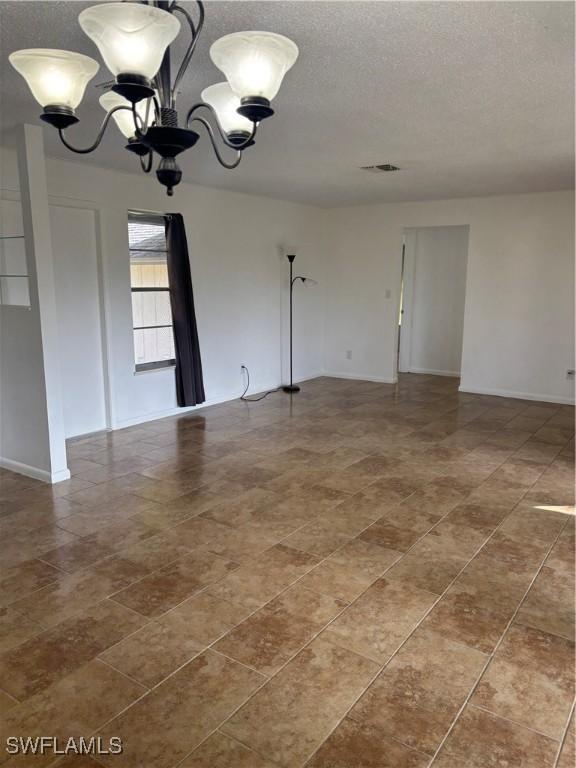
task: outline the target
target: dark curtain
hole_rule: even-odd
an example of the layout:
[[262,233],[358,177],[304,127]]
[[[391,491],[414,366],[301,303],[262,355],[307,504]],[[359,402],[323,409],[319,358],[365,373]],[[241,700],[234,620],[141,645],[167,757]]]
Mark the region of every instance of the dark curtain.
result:
[[166,219],[167,261],[175,345],[177,402],[180,407],[196,405],[205,401],[201,358],[195,313],[189,256],[184,222],[181,214],[169,214]]

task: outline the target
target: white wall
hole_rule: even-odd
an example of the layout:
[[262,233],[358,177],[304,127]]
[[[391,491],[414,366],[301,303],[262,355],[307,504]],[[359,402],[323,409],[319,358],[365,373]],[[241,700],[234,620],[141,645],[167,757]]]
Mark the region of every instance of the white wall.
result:
[[[548,195],[511,199],[507,206],[484,212],[479,234],[475,239],[469,267],[471,292],[466,311],[465,332],[468,340],[464,347],[462,388],[467,391],[512,392],[534,398],[574,402],[574,382],[566,379],[566,370],[574,366],[574,195],[569,193],[552,193]],[[512,220],[514,227],[506,226],[506,217]]]
[[[317,209],[286,202],[182,184],[170,199],[153,176],[121,173],[67,161],[47,159],[50,205],[68,209],[67,221],[89,214],[95,217],[98,267],[101,271],[103,315],[106,342],[104,364],[109,374],[110,426],[118,427],[172,412],[176,407],[173,369],[134,374],[134,366],[127,227],[128,209],[162,212],[182,212],[186,224],[207,401],[214,402],[238,397],[246,384],[240,370],[241,363],[249,366],[252,392],[275,387],[288,377],[287,310],[288,264],[284,254],[295,251],[297,271],[315,278],[319,283],[296,293],[294,379],[310,378],[322,373],[324,314],[324,255],[323,236]],[[60,316],[69,318],[83,297],[82,270],[88,269],[92,286],[95,266],[84,262],[87,254],[82,252],[83,265],[76,270],[78,293],[75,300],[73,283],[60,292]],[[69,264],[78,248],[80,223],[59,231],[54,244],[58,263]],[[68,424],[80,421],[82,404],[78,401],[74,416],[67,414]],[[70,373],[81,362],[68,355],[65,366]],[[78,338],[71,347],[83,353]]]
[[465,302],[468,241],[468,227],[427,227],[405,230],[402,331],[400,341],[399,371],[441,375],[460,375],[461,364]]
[[[62,401],[54,277],[42,134],[38,126],[22,126],[18,136],[19,148],[17,168],[12,161],[10,178],[17,181],[19,188],[18,200],[12,197],[13,190],[2,188],[0,233],[23,234],[29,293],[29,306],[0,306],[0,466],[50,482],[57,482],[71,477],[66,462],[65,436]],[[1,152],[2,182],[6,179],[6,156]]]
[[[418,227],[466,225],[470,226],[461,390],[565,402],[574,401],[574,383],[566,378],[566,370],[574,367],[574,193],[564,192],[342,208],[329,210],[327,223],[329,259],[326,275],[327,298],[325,368],[328,373],[394,382],[403,228]],[[352,360],[346,360],[346,350],[353,350]]]
[[53,250],[61,373],[65,430],[68,437],[104,430],[107,425],[106,402],[102,342],[102,332],[95,215],[93,211],[56,206],[50,206],[50,214]]
[[[47,159],[49,202],[64,222],[54,237],[56,263],[69,268],[93,220],[94,238],[82,253],[73,284],[58,288],[58,323],[66,325],[98,277],[98,300],[105,344],[101,345],[110,426],[118,427],[177,411],[172,370],[134,374],[126,219],[128,209],[183,213],[187,229],[208,402],[237,398],[243,388],[240,364],[249,366],[254,391],[274,387],[287,378],[287,252],[297,252],[296,270],[319,281],[295,293],[295,380],[325,373],[393,382],[395,375],[402,236],[406,227],[470,226],[462,374],[462,390],[568,402],[573,399],[573,384],[566,379],[566,369],[574,367],[573,254],[573,194],[568,192],[372,206],[326,210],[183,184],[169,200],[155,179],[101,169],[75,162]],[[2,185],[9,193],[18,194],[15,156],[4,157]],[[85,404],[80,397],[66,418],[69,434],[93,426],[78,426]],[[83,329],[95,345],[93,361],[97,368],[98,346],[95,331],[96,305],[91,304],[92,319]],[[62,365],[70,373],[81,360],[72,354]],[[3,393],[3,406],[17,397],[18,388]],[[87,275],[91,286],[83,295],[80,284]],[[100,389],[97,400],[100,424],[103,404]],[[70,379],[63,386],[69,392],[79,386]],[[70,349],[82,347],[77,337]]]
[[31,312],[17,307],[5,307],[0,310],[0,394],[1,429],[0,436],[0,465],[32,475],[35,468],[39,471],[35,476],[45,479],[43,473],[50,474],[50,456],[49,441],[43,437],[47,434],[47,421],[44,383],[41,370],[42,351],[40,331]]

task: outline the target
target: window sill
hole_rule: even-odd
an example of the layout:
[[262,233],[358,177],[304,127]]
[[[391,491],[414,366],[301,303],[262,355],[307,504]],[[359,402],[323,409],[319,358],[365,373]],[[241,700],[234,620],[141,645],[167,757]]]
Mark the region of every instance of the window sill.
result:
[[147,374],[163,372],[167,371],[174,370],[176,366],[174,362],[171,362],[164,365],[158,365],[153,367],[147,368],[136,369],[133,371],[133,375],[138,376],[143,374]]

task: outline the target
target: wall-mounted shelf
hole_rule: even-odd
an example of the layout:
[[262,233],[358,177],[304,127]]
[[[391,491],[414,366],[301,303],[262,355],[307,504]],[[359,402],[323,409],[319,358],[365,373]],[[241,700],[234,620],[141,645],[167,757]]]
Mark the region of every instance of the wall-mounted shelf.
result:
[[26,261],[25,238],[23,234],[10,234],[4,235],[0,234],[0,305],[7,306],[30,307],[29,284]]

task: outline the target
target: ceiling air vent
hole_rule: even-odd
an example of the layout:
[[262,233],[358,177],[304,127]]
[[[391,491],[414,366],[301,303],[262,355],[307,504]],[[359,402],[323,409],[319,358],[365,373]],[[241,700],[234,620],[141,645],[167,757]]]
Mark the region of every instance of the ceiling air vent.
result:
[[400,171],[400,167],[387,163],[385,164],[381,164],[362,167],[362,169],[373,173],[387,172]]

